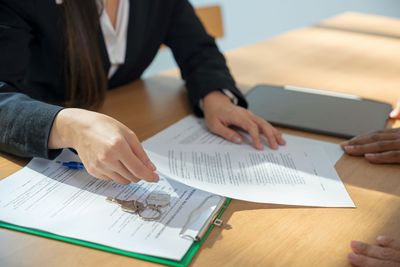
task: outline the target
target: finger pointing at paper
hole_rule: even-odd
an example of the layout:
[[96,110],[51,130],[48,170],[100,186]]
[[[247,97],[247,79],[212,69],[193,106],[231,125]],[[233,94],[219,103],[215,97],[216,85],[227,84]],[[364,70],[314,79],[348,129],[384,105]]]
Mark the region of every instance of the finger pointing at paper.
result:
[[148,158],[135,134],[126,126],[112,118],[102,114],[81,109],[68,108],[59,112],[54,122],[51,133],[49,143],[49,148],[57,148],[70,147],[75,149],[78,153],[88,173],[97,178],[105,180],[112,180],[121,184],[128,184],[132,182],[137,182],[141,179],[151,182],[156,182],[159,178],[155,171],[155,167]]

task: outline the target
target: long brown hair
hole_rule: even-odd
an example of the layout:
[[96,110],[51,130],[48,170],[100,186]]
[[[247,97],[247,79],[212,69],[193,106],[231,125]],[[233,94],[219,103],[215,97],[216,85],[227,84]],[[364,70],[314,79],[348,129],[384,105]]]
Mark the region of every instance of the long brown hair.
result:
[[103,67],[98,39],[98,34],[100,29],[99,20],[99,7],[96,0],[64,0],[62,5],[64,14],[66,47],[65,56],[65,88],[66,98],[65,105],[68,107],[77,107],[94,109],[100,106],[104,100],[107,84],[106,74]]

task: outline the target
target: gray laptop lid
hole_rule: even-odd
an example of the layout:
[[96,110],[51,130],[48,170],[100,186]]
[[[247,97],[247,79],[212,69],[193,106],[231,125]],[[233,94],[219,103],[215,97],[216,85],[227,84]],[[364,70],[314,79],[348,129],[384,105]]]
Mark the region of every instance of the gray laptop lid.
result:
[[249,103],[249,109],[273,124],[285,127],[340,137],[345,138],[350,138],[360,134],[383,129],[385,127],[391,107],[389,104],[360,98],[353,96],[332,92],[301,88],[287,88],[264,85],[259,85],[249,91],[246,97]]

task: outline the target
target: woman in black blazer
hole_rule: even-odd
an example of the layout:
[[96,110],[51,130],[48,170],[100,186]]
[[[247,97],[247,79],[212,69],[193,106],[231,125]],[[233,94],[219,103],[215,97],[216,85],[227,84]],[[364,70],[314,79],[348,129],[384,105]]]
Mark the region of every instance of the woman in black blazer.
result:
[[[0,150],[19,156],[53,158],[59,153],[61,148],[72,148],[76,150],[89,173],[101,179],[109,179],[125,184],[139,180],[156,181],[155,167],[148,158],[134,132],[112,118],[89,110],[95,110],[104,100],[106,89],[111,89],[138,79],[153,59],[162,43],[170,47],[179,66],[195,113],[204,117],[211,131],[233,142],[241,143],[241,136],[228,126],[235,125],[250,133],[255,148],[262,149],[260,134],[266,136],[270,147],[275,148],[284,143],[280,133],[267,122],[246,110],[246,102],[236,85],[214,40],[205,31],[188,0],[102,0],[0,0]],[[106,13],[114,27],[125,24],[117,19],[128,16],[124,43],[118,43],[125,48],[121,64],[116,65],[109,60],[115,51],[111,49],[100,18]]]

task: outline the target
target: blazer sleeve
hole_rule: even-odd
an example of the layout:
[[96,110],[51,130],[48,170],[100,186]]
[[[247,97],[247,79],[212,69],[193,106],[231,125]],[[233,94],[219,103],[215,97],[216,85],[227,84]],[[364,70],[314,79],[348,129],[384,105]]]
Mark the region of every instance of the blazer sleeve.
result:
[[217,90],[228,89],[237,97],[239,106],[247,107],[246,100],[240,91],[236,86],[235,82],[226,64],[226,60],[218,48],[214,40],[207,32],[195,13],[194,9],[187,0],[177,0],[172,16],[172,20],[164,43],[171,48],[175,59],[178,64],[181,71],[182,78],[185,80],[188,91],[189,98],[193,106],[194,113],[199,116],[203,115],[198,103],[209,93]]
[[[18,156],[29,157],[33,157],[54,158],[61,150],[48,150],[48,143],[49,136],[55,117],[62,107],[57,106],[38,101],[18,92],[20,87],[23,86],[23,82],[29,61],[30,53],[29,45],[33,38],[32,30],[25,18],[24,14],[20,8],[22,4],[36,1],[19,1],[15,0],[9,1],[1,0],[0,3],[0,116],[0,151],[10,153]],[[30,9],[27,3],[25,8]]]

